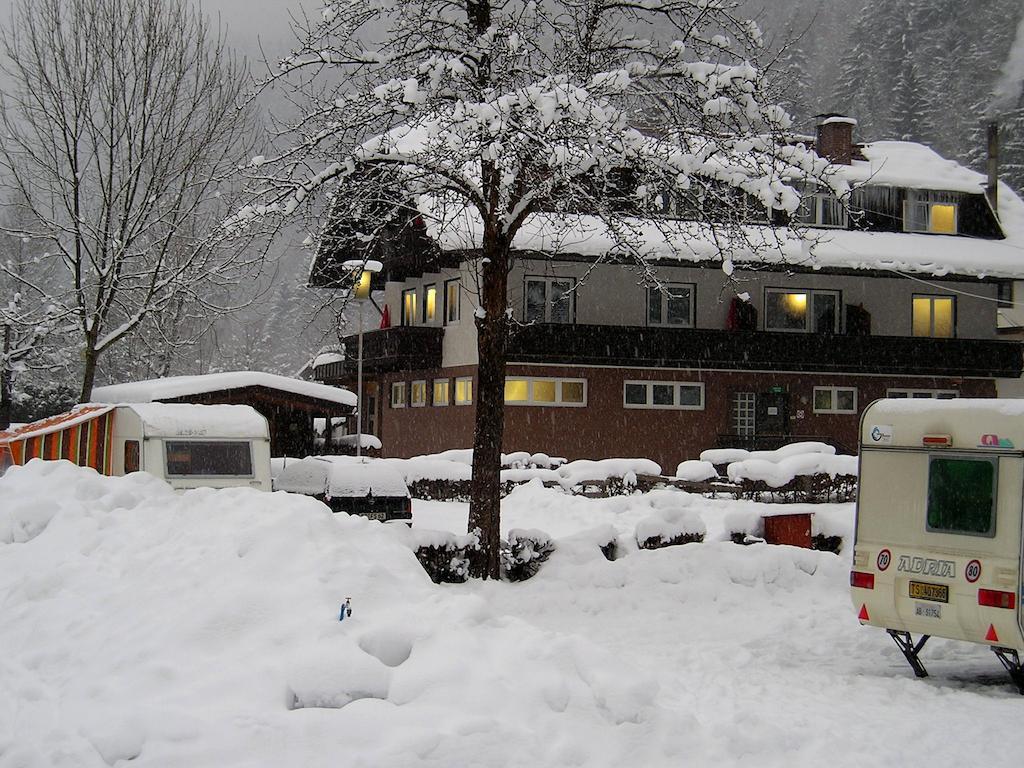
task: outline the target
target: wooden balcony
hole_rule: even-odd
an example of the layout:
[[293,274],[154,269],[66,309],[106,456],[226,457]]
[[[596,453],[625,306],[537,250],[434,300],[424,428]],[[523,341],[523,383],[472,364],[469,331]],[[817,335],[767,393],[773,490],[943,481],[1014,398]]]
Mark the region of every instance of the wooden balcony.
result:
[[[443,327],[418,326],[400,326],[381,330],[366,331],[363,335],[363,373],[383,373],[402,370],[419,370],[440,368],[442,359],[442,341],[444,331]],[[344,337],[345,360],[316,367],[314,377],[317,381],[330,382],[348,379],[356,375],[358,352],[358,338],[356,334]]]
[[509,362],[642,367],[667,367],[739,370],[846,373],[956,377],[1020,377],[1024,363],[1020,342],[972,339],[942,339],[869,335],[835,335],[753,331],[593,325],[539,324],[523,327],[514,334],[507,349]]

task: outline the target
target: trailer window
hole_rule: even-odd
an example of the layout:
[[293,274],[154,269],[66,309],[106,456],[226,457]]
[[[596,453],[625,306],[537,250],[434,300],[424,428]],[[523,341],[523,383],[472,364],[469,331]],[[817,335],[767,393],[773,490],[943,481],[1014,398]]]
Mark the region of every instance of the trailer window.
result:
[[253,476],[250,442],[245,441],[166,441],[166,463],[168,476]]
[[927,511],[927,527],[929,531],[988,536],[994,536],[994,517],[996,490],[996,459],[976,459],[938,457],[932,456],[929,463]]

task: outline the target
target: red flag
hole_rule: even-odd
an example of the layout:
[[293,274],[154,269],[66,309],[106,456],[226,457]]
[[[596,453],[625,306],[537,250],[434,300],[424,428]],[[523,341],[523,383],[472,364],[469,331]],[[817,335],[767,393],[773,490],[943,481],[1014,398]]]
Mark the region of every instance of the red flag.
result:
[[382,314],[381,320],[379,328],[383,330],[391,327],[391,322],[389,308],[387,304],[385,304]]

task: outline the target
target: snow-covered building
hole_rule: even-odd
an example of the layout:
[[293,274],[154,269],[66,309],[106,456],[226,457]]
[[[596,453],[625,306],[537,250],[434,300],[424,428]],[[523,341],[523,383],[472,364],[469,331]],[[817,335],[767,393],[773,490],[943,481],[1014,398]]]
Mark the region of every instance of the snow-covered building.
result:
[[[853,187],[847,208],[828,192],[807,190],[798,217],[807,230],[794,229],[780,216],[773,227],[750,226],[746,242],[762,237],[765,247],[727,251],[725,270],[721,253],[691,221],[635,221],[658,284],[653,286],[626,261],[614,258],[615,240],[597,217],[535,214],[528,218],[512,245],[521,255],[509,280],[509,301],[519,325],[508,346],[505,448],[540,450],[567,457],[647,456],[668,467],[714,446],[770,448],[795,439],[827,440],[848,451],[856,450],[859,415],[869,402],[882,397],[995,396],[997,378],[1021,376],[1021,345],[997,337],[996,308],[1009,280],[1024,278],[1024,202],[1004,184],[941,157],[924,145],[899,141],[853,142],[854,120],[833,115],[820,118],[816,136],[806,138]],[[479,224],[467,214],[464,225],[435,230],[426,224],[390,248],[380,288],[391,326],[364,334],[365,393],[369,418],[388,455],[407,456],[472,445],[476,344],[475,325]],[[352,386],[355,382],[356,340],[346,339],[346,358],[315,367],[318,380]],[[319,251],[312,278],[326,284],[344,255]]]
[[268,420],[272,456],[302,457],[316,453],[314,419],[346,418],[355,411],[356,399],[354,393],[344,388],[258,371],[233,371],[210,374],[177,376],[97,387],[92,391],[95,403],[149,403],[241,404],[251,406]]

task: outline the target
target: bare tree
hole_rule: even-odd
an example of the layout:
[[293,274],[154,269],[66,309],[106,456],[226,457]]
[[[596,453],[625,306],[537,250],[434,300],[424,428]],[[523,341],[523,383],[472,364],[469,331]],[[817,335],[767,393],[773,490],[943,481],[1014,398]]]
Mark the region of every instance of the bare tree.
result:
[[508,274],[519,256],[537,256],[536,242],[548,253],[590,240],[607,244],[601,257],[633,262],[639,281],[658,283],[651,265],[653,239],[687,260],[718,260],[731,275],[733,252],[778,247],[772,216],[796,210],[800,200],[789,179],[825,175],[825,162],[787,140],[788,116],[766,98],[763,76],[751,62],[761,45],[758,27],[735,14],[737,5],[727,0],[594,0],[399,2],[326,2],[320,16],[297,26],[300,46],[267,75],[265,86],[286,84],[302,111],[283,130],[287,148],[252,167],[253,201],[239,212],[233,223],[291,214],[326,188],[328,221],[319,247],[343,250],[348,257],[377,258],[408,237],[427,248],[462,240],[477,277],[476,325],[479,360],[469,529],[480,531],[483,556],[474,570],[485,577],[498,576],[500,451],[502,442],[506,343],[512,324],[507,290]]
[[10,25],[0,32],[1,68],[15,86],[0,98],[0,181],[26,206],[31,224],[14,233],[43,245],[62,266],[65,277],[54,286],[53,302],[61,304],[77,326],[82,350],[82,401],[89,400],[101,355],[168,307],[177,313],[185,303],[212,314],[227,308],[210,300],[220,292],[210,287],[236,285],[260,260],[217,229],[224,177],[236,166],[253,134],[252,111],[238,107],[247,75],[230,54],[220,33],[185,0],[16,0]]

